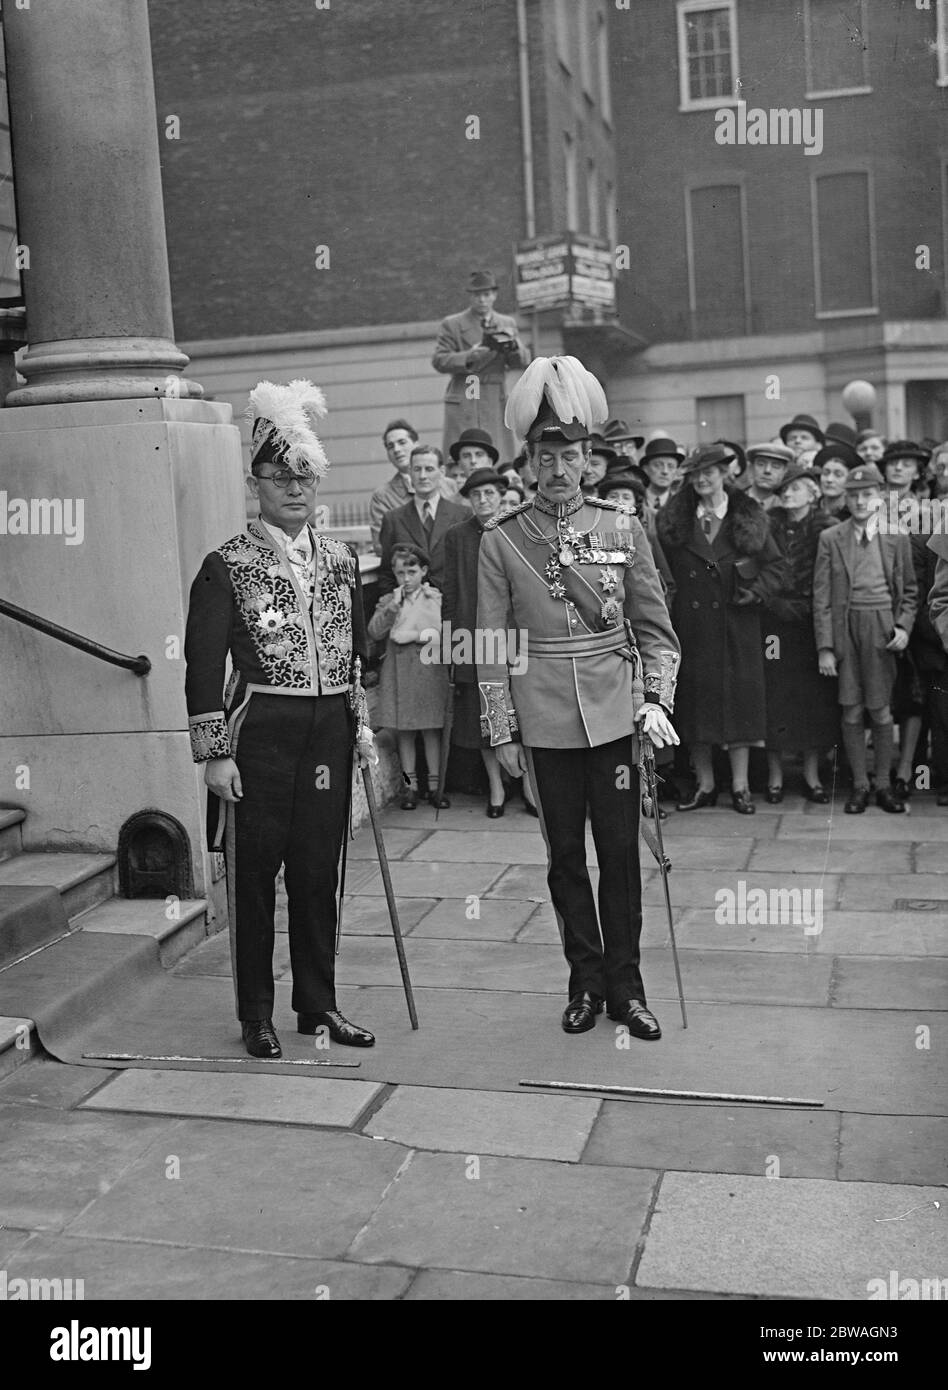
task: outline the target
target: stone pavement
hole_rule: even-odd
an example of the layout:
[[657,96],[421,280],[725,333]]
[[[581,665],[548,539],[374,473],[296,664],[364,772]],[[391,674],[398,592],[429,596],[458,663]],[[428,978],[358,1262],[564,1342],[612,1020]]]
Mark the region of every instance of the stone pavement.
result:
[[[871,1279],[948,1277],[948,1095],[944,1051],[948,933],[948,813],[919,796],[906,817],[807,806],[792,796],[745,819],[724,808],[669,816],[664,826],[690,1022],[682,1030],[658,874],[650,864],[645,872],[644,976],[665,1036],[657,1046],[635,1041],[602,1017],[592,1033],[568,1039],[558,1026],[567,976],[545,887],[545,854],[536,822],[511,803],[502,822],[487,822],[481,804],[459,796],[450,812],[386,810],[383,820],[422,1028],[410,1031],[370,831],[352,845],[339,980],[341,1008],[379,1033],[374,1051],[318,1050],[316,1056],[362,1065],[317,1076],[70,1068],[48,1060],[29,1062],[0,1084],[0,1266],[9,1277],[83,1278],[86,1298],[467,1300],[867,1298]],[[520,1088],[524,1078],[821,1100],[822,1108],[616,1098]],[[315,1044],[293,1034],[284,918],[277,948],[277,1024],[289,1056],[309,1056]],[[175,970],[186,977],[229,975],[226,934],[199,945]]]

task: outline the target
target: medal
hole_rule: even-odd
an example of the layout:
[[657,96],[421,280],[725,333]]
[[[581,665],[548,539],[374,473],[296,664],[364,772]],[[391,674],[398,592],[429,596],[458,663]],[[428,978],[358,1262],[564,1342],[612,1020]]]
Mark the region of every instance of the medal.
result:
[[559,551],[559,562],[562,566],[567,567],[571,566],[574,561],[574,553],[572,549],[568,544],[563,544]]

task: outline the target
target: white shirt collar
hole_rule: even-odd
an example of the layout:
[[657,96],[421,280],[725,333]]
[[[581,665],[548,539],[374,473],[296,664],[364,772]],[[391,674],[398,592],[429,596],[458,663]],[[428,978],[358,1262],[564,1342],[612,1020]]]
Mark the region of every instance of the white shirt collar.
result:
[[293,541],[281,528],[270,525],[261,519],[261,524],[284,553],[288,552],[290,546],[305,557],[305,563],[309,563],[313,556],[313,548],[308,524],[304,526]]
[[413,499],[416,510],[420,519],[423,519],[425,502],[430,504],[431,514],[432,518],[436,517],[440,493],[436,491],[435,493],[425,498],[421,498],[417,493],[413,494]]
[[720,504],[713,508],[709,507],[702,501],[700,501],[696,510],[696,514],[699,519],[706,515],[712,515],[722,521],[728,511],[728,498],[726,493]]

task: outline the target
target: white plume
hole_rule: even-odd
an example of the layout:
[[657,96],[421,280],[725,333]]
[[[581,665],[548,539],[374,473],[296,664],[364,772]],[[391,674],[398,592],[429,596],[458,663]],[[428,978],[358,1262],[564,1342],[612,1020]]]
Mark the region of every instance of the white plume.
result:
[[576,418],[591,432],[608,417],[608,407],[604,391],[598,379],[589,372],[577,358],[570,356],[557,356],[550,358],[536,357],[528,366],[511,391],[505,411],[505,423],[518,437],[525,438],[540,409],[544,394],[558,417],[567,424]]
[[295,473],[310,467],[320,477],[325,476],[331,466],[313,426],[315,421],[323,418],[328,413],[325,398],[321,389],[306,379],[296,379],[287,384],[260,381],[250,394],[247,416],[252,425],[257,418],[269,421],[286,446],[282,461]]

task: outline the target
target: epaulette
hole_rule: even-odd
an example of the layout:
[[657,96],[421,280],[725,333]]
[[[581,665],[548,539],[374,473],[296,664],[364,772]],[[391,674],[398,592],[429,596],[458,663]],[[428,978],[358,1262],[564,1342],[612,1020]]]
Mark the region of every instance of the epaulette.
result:
[[532,498],[514,506],[502,509],[500,513],[495,517],[484,523],[483,530],[495,529],[500,523],[505,521],[532,507],[533,503]]
[[623,512],[628,515],[639,515],[638,510],[633,503],[620,503],[612,502],[607,499],[587,499],[587,504],[610,510]]

